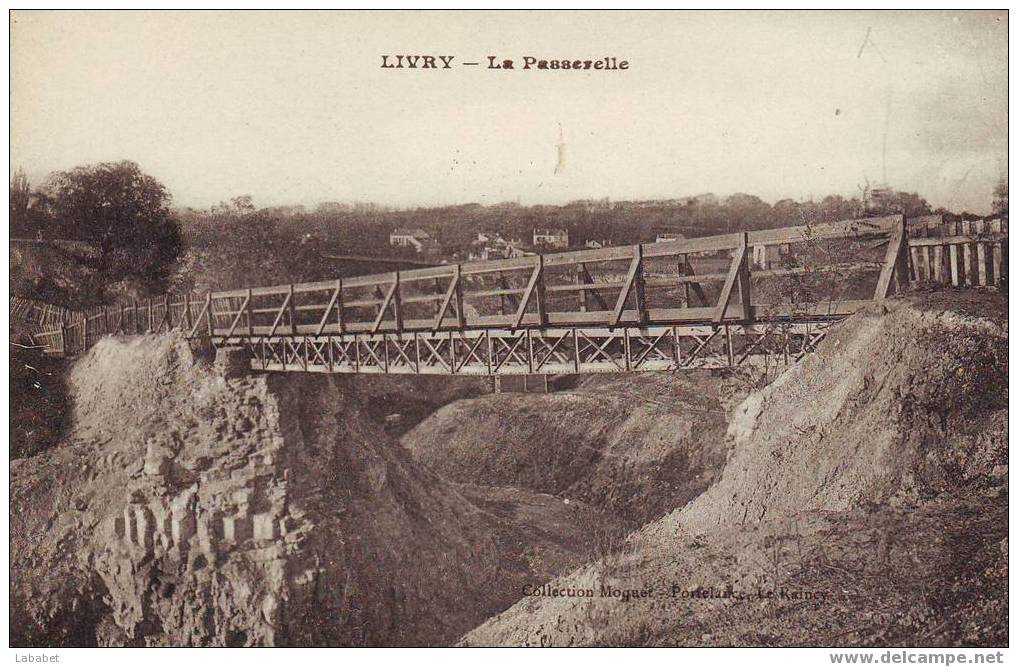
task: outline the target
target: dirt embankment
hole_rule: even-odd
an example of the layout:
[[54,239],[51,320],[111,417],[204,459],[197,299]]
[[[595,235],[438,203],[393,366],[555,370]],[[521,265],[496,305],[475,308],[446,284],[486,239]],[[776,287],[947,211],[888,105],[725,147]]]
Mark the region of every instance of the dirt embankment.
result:
[[586,502],[618,517],[632,529],[694,499],[713,482],[726,461],[726,409],[735,393],[746,390],[746,383],[698,371],[687,374],[645,374],[589,378],[574,390],[547,394],[502,394],[455,402],[442,408],[400,439],[413,457],[447,479],[491,485],[514,486]]
[[582,505],[531,492],[454,486],[416,464],[370,416],[365,401],[328,377],[287,374],[235,377],[197,362],[184,341],[174,337],[104,339],[72,367],[67,384],[74,404],[72,431],[58,446],[30,458],[12,461],[11,489],[13,645],[268,645],[446,644],[518,598],[523,585],[543,581],[583,562],[600,519]]
[[692,502],[633,534],[622,550],[553,581],[550,588],[561,594],[527,597],[462,638],[467,645],[1005,645],[1007,641],[1007,322],[972,316],[973,311],[995,312],[996,296],[973,297],[977,302],[955,310],[949,297],[917,298],[851,317],[830,335],[818,352],[761,391],[751,394],[736,410],[728,432],[734,451],[719,481]]

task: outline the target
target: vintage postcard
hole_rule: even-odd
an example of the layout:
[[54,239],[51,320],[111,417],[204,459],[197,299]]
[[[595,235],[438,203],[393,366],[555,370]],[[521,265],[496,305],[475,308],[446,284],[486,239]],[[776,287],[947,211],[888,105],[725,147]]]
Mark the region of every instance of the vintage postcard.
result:
[[[10,10],[9,375],[10,647],[17,662],[51,662],[71,647],[638,647],[827,649],[781,652],[780,663],[1003,663],[1008,643],[1008,10],[792,11],[78,11]],[[138,653],[102,651],[89,660],[139,660]]]

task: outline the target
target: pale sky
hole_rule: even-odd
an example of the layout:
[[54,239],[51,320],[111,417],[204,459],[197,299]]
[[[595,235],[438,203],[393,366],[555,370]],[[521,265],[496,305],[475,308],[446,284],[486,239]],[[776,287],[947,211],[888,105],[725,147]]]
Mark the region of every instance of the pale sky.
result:
[[[768,200],[857,194],[866,180],[903,190],[920,192],[932,205],[987,213],[994,183],[1007,168],[1007,12],[843,12],[423,13],[13,12],[11,39],[11,165],[24,168],[35,184],[51,171],[102,161],[130,159],[168,186],[176,205],[204,207],[240,194],[251,194],[257,206],[361,200],[399,206],[477,202],[561,203],[580,198],[642,199],[747,192]],[[610,55],[630,63],[628,71],[494,71],[484,68],[488,57],[592,60]],[[452,70],[382,69],[382,54],[454,56]],[[560,124],[565,142],[565,163],[556,174]]]

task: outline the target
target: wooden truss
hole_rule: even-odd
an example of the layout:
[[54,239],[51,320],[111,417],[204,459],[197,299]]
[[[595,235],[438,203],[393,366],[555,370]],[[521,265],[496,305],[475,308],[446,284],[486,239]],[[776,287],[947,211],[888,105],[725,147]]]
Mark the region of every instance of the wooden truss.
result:
[[212,338],[216,346],[244,347],[251,353],[253,368],[261,370],[336,373],[427,374],[467,375],[556,374],[651,371],[670,371],[699,368],[725,368],[748,364],[788,364],[815,350],[831,321],[770,324],[596,328],[500,329],[434,332],[327,335],[225,336]]

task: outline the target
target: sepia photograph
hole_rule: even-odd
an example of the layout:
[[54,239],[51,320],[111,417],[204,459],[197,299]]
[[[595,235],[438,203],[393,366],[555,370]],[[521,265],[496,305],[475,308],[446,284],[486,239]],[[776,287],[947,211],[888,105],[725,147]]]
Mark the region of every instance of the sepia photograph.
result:
[[[1005,663],[1009,644],[1008,251],[1008,10],[73,10],[9,9],[9,658],[18,663],[135,664],[151,655],[114,648],[595,647],[710,649],[664,653],[668,663],[737,659],[796,665]],[[175,652],[153,666],[222,662],[224,654]],[[299,651],[291,659],[332,665],[343,656]]]

